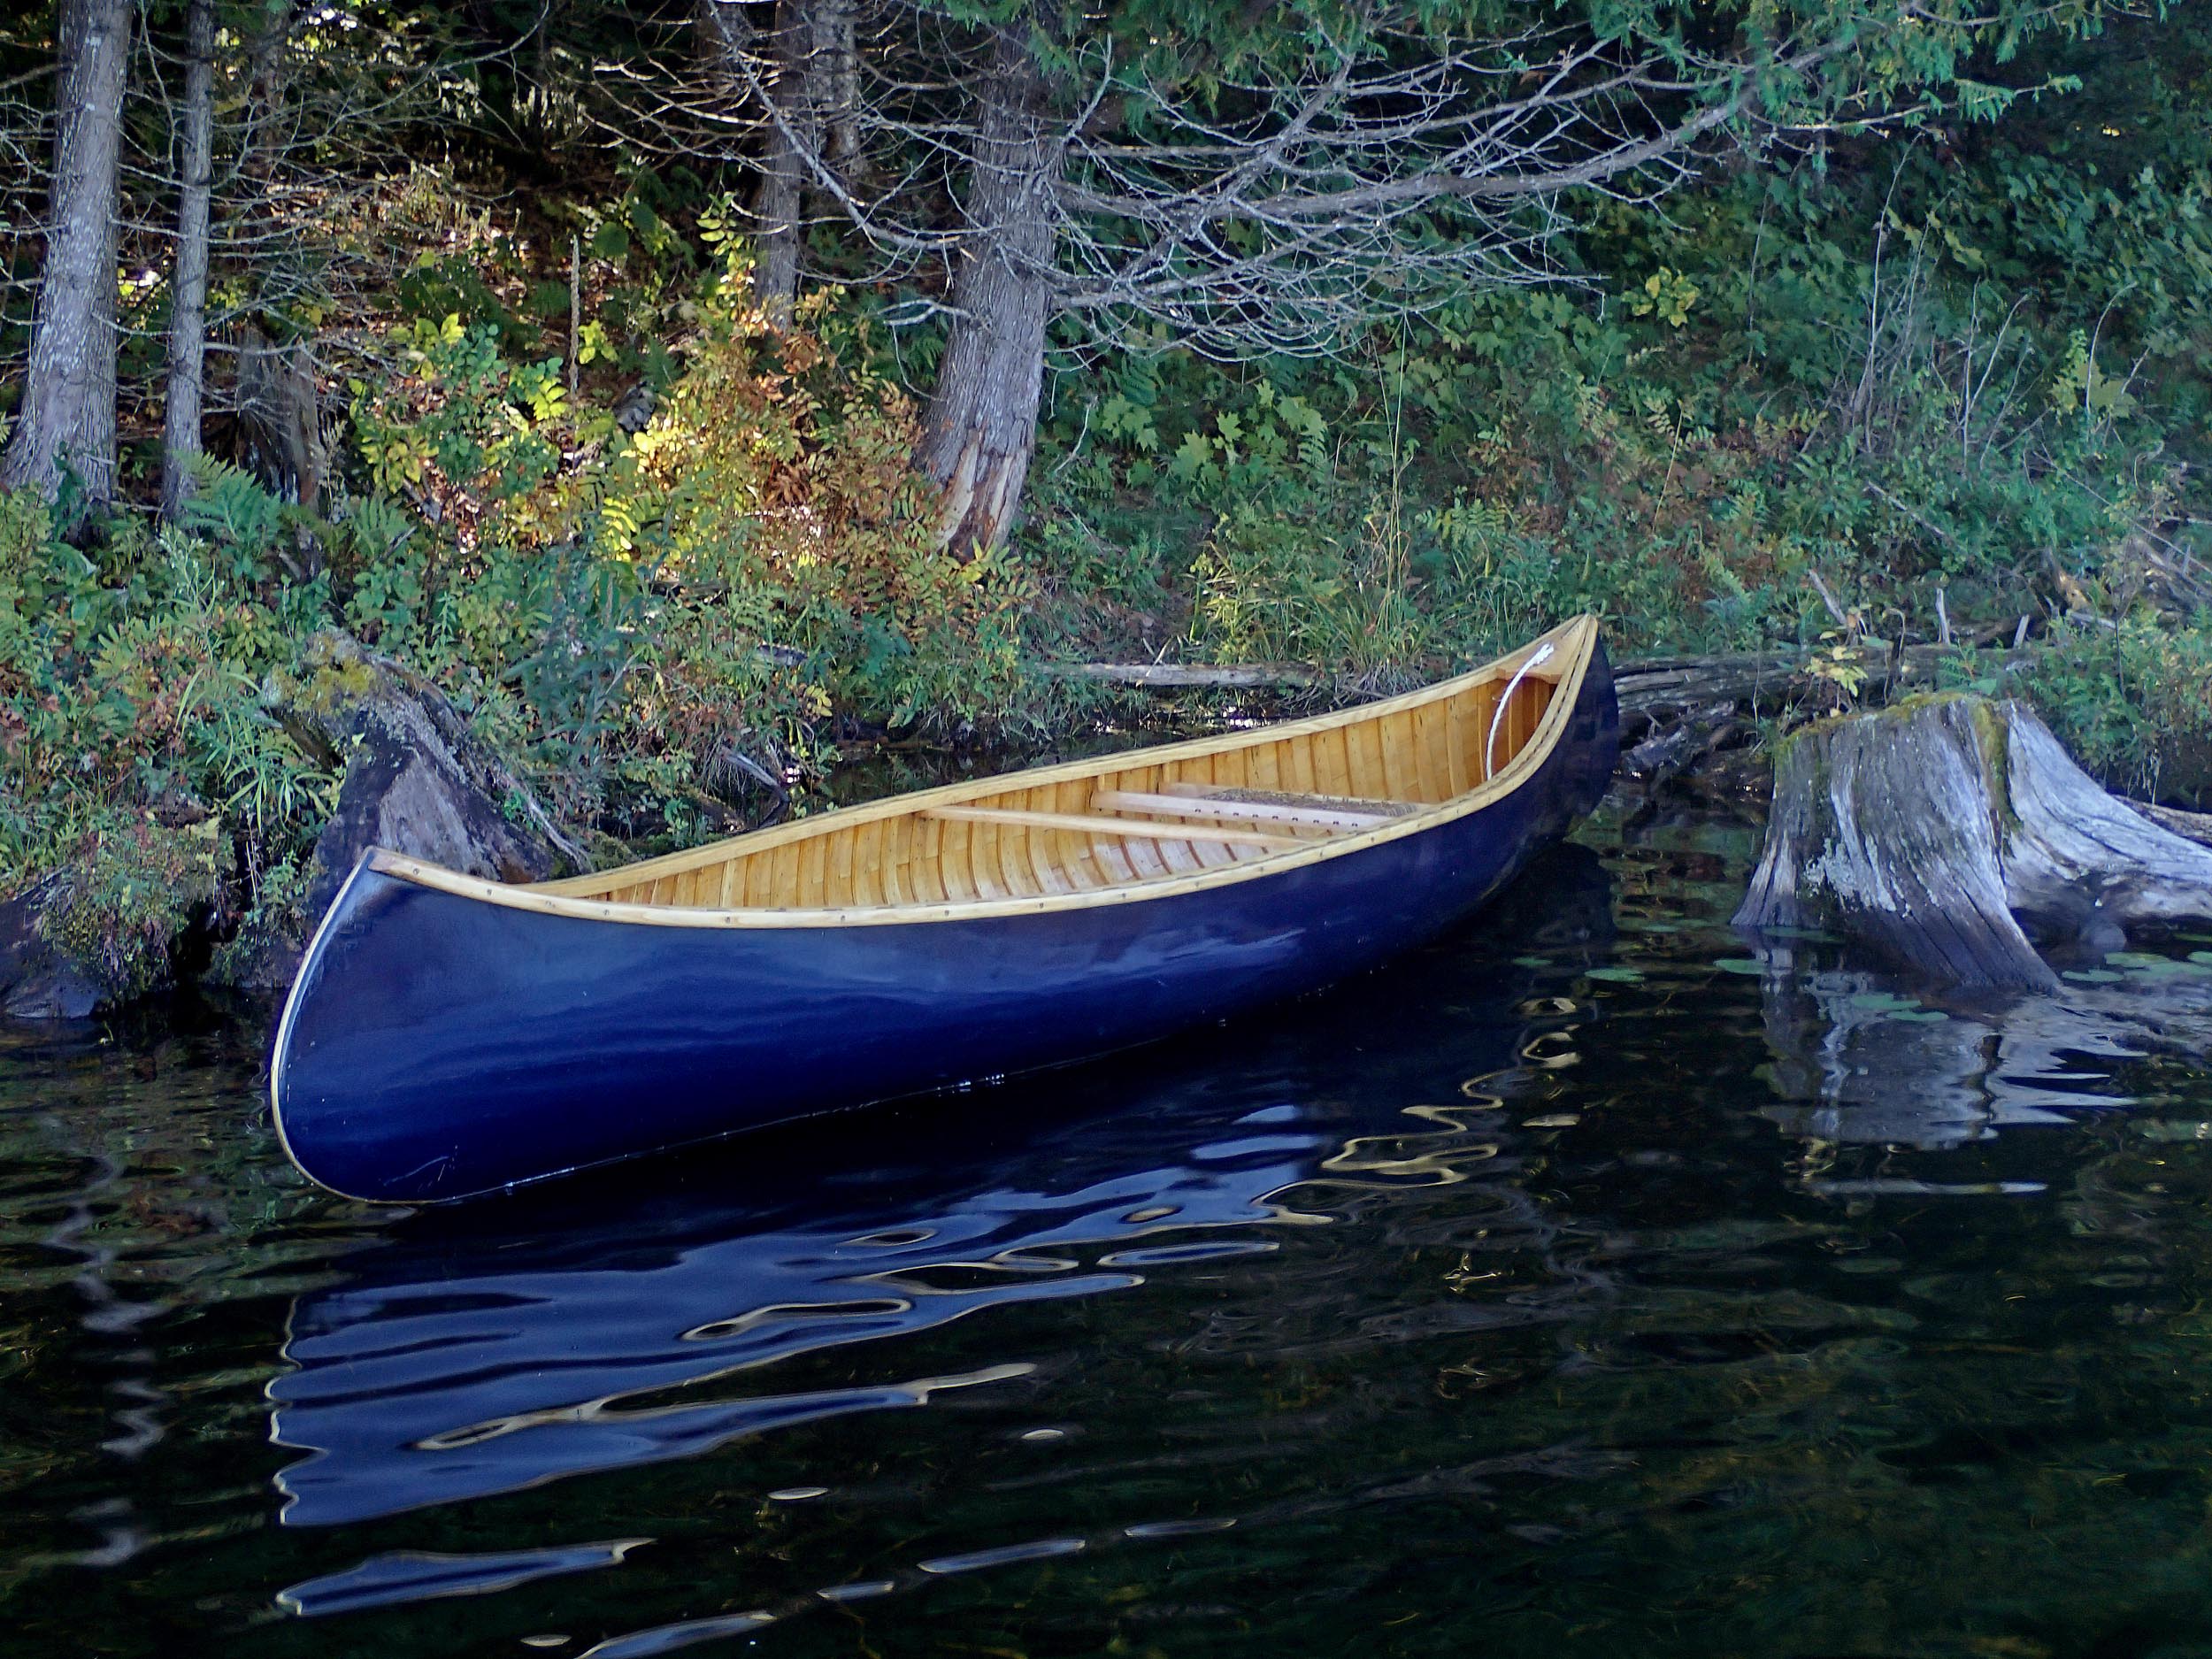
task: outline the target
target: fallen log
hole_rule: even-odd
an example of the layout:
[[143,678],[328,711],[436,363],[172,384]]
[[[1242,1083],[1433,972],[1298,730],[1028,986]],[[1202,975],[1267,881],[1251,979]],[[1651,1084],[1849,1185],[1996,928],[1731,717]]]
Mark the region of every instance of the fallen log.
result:
[[2127,799],[2125,803],[2161,827],[2185,839],[2212,848],[2212,814],[2190,811],[2154,803]]
[[1952,694],[1914,698],[1889,709],[1818,722],[1781,745],[1764,848],[1735,924],[1754,930],[1822,928],[1868,942],[1911,972],[1952,985],[2056,991],[2060,981],[2032,941],[2111,949],[2133,932],[2212,920],[2212,850],[2165,830],[2104,791],[2070,760],[2043,723],[2024,704]]
[[[1776,651],[1632,659],[1616,665],[1616,686],[1623,718],[1624,742],[1633,742],[1670,716],[1717,704],[1770,713],[1800,702],[1821,687],[1809,668],[1814,654],[1803,649]],[[1329,687],[1332,677],[1312,667],[1286,664],[1094,663],[1044,663],[1038,671],[1048,677],[1159,691],[1278,688],[1296,690]],[[1916,644],[1897,649],[1872,641],[1862,649],[1861,662],[1868,678],[1860,693],[1862,701],[1877,701],[1931,684],[1938,661],[1956,654],[1951,647]]]
[[[1660,715],[1680,708],[1720,703],[1739,706],[1775,708],[1814,687],[1806,670],[1810,653],[1797,651],[1632,660],[1616,667],[1616,682],[1624,719],[1640,732]],[[1157,691],[1267,688],[1307,689],[1331,685],[1331,677],[1316,669],[1288,664],[1062,663],[1040,665],[1045,676]],[[1886,652],[1870,671],[1873,682],[1885,686],[1931,667],[1939,647],[1907,647],[1901,672],[1892,672]]]
[[[1616,685],[1626,742],[1668,718],[1702,707],[1727,703],[1758,713],[1774,713],[1801,703],[1823,687],[1810,670],[1815,653],[1801,650],[1631,660],[1616,668]],[[1955,648],[1935,645],[1910,645],[1894,649],[1870,641],[1861,649],[1857,663],[1867,677],[1856,695],[1862,703],[1882,703],[1932,686],[1938,664],[1958,654]]]
[[1149,690],[1228,689],[1266,687],[1304,689],[1327,684],[1327,677],[1317,671],[1292,664],[1271,664],[1217,665],[1213,664],[1085,663],[1041,664],[1040,672],[1051,678],[1071,679]]

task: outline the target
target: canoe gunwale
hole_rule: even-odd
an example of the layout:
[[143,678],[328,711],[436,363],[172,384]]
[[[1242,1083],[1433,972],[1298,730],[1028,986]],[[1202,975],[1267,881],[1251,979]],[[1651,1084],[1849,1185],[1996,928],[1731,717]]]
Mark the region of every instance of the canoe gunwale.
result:
[[[773,929],[847,927],[980,920],[1145,902],[1252,881],[1427,832],[1488,808],[1532,780],[1560,742],[1577,705],[1599,639],[1596,618],[1586,613],[1467,674],[1396,697],[1294,721],[913,792],[733,839],[762,847],[760,836],[802,840],[832,824],[887,819],[1008,789],[1111,772],[1139,755],[1149,764],[1357,723],[1451,697],[1487,679],[1502,677],[1551,641],[1562,646],[1568,663],[1534,731],[1500,772],[1456,796],[1365,829],[1171,878],[1123,883],[1077,893],[934,902],[835,907],[685,908],[577,896],[561,890],[575,882],[598,880],[612,872],[545,884],[516,885],[471,876],[378,847],[363,853],[346,885],[366,870],[465,898],[583,921],[689,928]],[[621,868],[632,879],[701,868],[730,856],[732,841]],[[324,926],[345,908],[334,902]],[[314,961],[320,929],[305,958]]]

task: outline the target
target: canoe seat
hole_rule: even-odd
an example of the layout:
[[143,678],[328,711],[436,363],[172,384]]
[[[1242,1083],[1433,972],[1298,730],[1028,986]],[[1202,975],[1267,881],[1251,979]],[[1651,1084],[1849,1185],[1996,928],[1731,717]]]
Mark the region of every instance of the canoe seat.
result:
[[1288,793],[1188,783],[1169,783],[1159,793],[1106,789],[1093,795],[1093,806],[1104,810],[1191,818],[1233,819],[1343,832],[1368,829],[1422,810],[1422,803],[1379,799]]

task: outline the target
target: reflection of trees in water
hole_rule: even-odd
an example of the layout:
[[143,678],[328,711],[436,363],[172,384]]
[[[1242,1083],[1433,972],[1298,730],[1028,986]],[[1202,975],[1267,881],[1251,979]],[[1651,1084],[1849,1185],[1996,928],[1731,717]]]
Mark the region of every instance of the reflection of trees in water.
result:
[[[856,1147],[853,1126],[811,1143],[849,1166],[841,1193],[795,1196],[807,1158],[756,1169],[716,1211],[662,1193],[598,1217],[564,1256],[540,1225],[525,1249],[457,1240],[411,1263],[363,1259],[351,1292],[402,1283],[431,1316],[435,1283],[501,1262],[552,1307],[540,1340],[579,1336],[570,1273],[617,1262],[635,1271],[608,1292],[653,1327],[695,1318],[695,1363],[722,1341],[797,1339],[787,1356],[686,1392],[728,1402],[1033,1364],[1025,1378],[949,1393],[939,1409],[798,1424],[649,1471],[656,1545],[628,1567],[558,1581],[648,1586],[558,1627],[702,1637],[759,1616],[794,1652],[833,1651],[823,1592],[847,1584],[901,1599],[874,1615],[919,1650],[935,1635],[1021,1652],[1091,1650],[1107,1627],[1129,1649],[1334,1653],[1379,1641],[1412,1654],[1555,1652],[1564,1629],[1640,1654],[2016,1651],[1931,1639],[1952,1629],[1995,1637],[2055,1610],[2125,1653],[2189,1638],[2212,1574],[2203,1528],[2204,1305],[2212,1305],[2212,1167],[2167,1166],[2142,1114],[2109,1113],[2151,1037],[2120,1018],[2179,986],[2087,987],[2050,1006],[1901,1021],[1881,984],[1815,963],[1801,985],[1719,979],[1717,990],[1555,994],[1582,949],[1609,949],[1602,872],[1570,863],[1531,887],[1541,902],[1328,996],[1171,1050],[956,1105],[964,1133]],[[1863,1187],[1845,1204],[1789,1178],[1749,1069],[1763,1057],[1777,1101],[1766,1114],[1825,1148],[1823,1179],[1959,1169],[1994,1147],[2057,1198],[1916,1200]],[[853,1325],[799,1304],[850,1297],[849,1321],[887,1316],[886,1298],[945,1310],[968,1310],[884,1344],[816,1340]],[[832,1278],[794,1244],[828,1218],[891,1258],[865,1281]],[[818,1282],[775,1287],[726,1271],[766,1251]],[[821,1503],[759,1503],[758,1493],[815,1479],[839,1490]],[[649,1530],[618,1508],[569,1538]],[[972,1111],[998,1113],[996,1142],[963,1147]],[[970,1567],[1050,1557],[1048,1571],[1001,1578]],[[1043,1296],[1116,1273],[1129,1294]],[[701,1271],[654,1306],[671,1263],[696,1260]],[[621,1494],[612,1474],[548,1492]],[[1558,972],[1514,969],[1521,953],[1551,955]],[[2008,1131],[2064,1118],[2073,1135]]]
[[[849,1654],[857,1612],[886,1651],[1311,1653],[1549,1654],[1600,1644],[1663,1659],[1724,1651],[2011,1655],[2007,1632],[2052,1631],[2049,1653],[2146,1653],[2212,1629],[2212,1098],[2202,1069],[2114,1057],[2188,1037],[2185,976],[2068,991],[2074,1027],[2008,1009],[1916,1024],[1850,999],[1884,988],[1813,962],[1801,987],[1715,972],[1740,861],[1653,855],[1624,873],[1616,903],[1586,855],[1553,864],[1463,936],[1320,998],[1119,1063],[773,1137],[462,1213],[377,1224],[370,1248],[334,1259],[367,1225],[251,1166],[234,1182],[203,1187],[191,1148],[238,1141],[236,1078],[196,1099],[104,1061],[51,1123],[20,1114],[9,1132],[27,1179],[11,1213],[28,1368],[8,1377],[19,1438],[0,1471],[58,1464],[64,1499],[26,1494],[18,1535],[98,1547],[106,1515],[56,1524],[62,1504],[127,1490],[153,1546],[73,1611],[101,1652],[142,1646],[151,1609],[196,1636],[194,1605],[227,1596],[258,1652],[495,1652],[535,1632],[667,1642],[763,1628],[764,1652]],[[186,1303],[130,1334],[88,1340],[83,1256],[48,1245],[83,1194],[120,1298]],[[108,1384],[143,1373],[171,1391],[167,1436],[132,1464],[96,1449],[133,1405]],[[324,1450],[265,1449],[257,1390],[289,1308],[292,1373],[277,1385],[284,1432]],[[421,1504],[365,1526],[267,1526],[277,1463],[306,1497],[292,1522]],[[220,1220],[274,1193],[297,1221],[233,1235]],[[280,1587],[297,1608],[357,1612],[306,1625],[265,1617]],[[1614,954],[1610,917],[1641,908],[1652,928]],[[199,1192],[230,1207],[188,1232],[180,1206]],[[2156,1007],[2173,1032],[2124,1031],[2117,1011]],[[155,1372],[111,1363],[124,1341],[157,1348]],[[1578,980],[1598,961],[1645,972],[1638,985]],[[1991,1174],[2036,1179],[2041,1194],[1989,1197]],[[1729,888],[1699,910],[1668,886],[1677,878]],[[1843,1182],[1929,1176],[1917,1191]],[[124,1161],[127,1203],[95,1153]]]
[[0,1025],[0,1375],[4,1375],[6,1430],[0,1430],[0,1489],[115,1487],[52,1528],[33,1507],[18,1507],[12,1523],[36,1540],[27,1551],[0,1524],[0,1594],[61,1561],[106,1570],[134,1561],[158,1539],[162,1505],[177,1489],[200,1490],[173,1471],[194,1455],[188,1347],[171,1335],[181,1325],[210,1345],[208,1281],[218,1271],[242,1280],[282,1273],[288,1248],[267,1222],[303,1209],[296,1194],[272,1194],[254,1164],[261,1148],[242,1125],[238,1102],[260,1052],[235,1033],[179,1035],[146,1011],[96,1027]]
[[[1946,1608],[1995,1539],[2055,1582],[2087,1555],[2021,1517],[2067,1512],[2084,1480],[2144,1484],[2148,1502],[2111,1536],[2148,1552],[2199,1496],[2170,1483],[2187,1432],[2130,1423],[2139,1404],[2167,1405],[2205,1339],[2185,1329],[2200,1189],[2158,1169],[2159,1145],[2109,1115],[2084,1138],[2016,1137],[2035,1175],[2074,1180],[2066,1202],[1830,1202],[1787,1178],[1770,1129],[1742,1110],[1761,1056],[1797,1133],[1955,1151],[1991,1130],[2108,1105],[2131,1048],[2108,1020],[2024,1022],[2013,1009],[1916,1023],[1839,972],[1751,996],[1564,990],[1578,951],[1608,949],[1604,884],[1578,887],[1572,862],[1536,887],[1545,902],[1325,997],[1170,1050],[905,1115],[901,1133],[869,1118],[702,1162],[684,1187],[659,1177],[471,1222],[415,1227],[302,1307],[296,1348],[327,1456],[290,1472],[332,1506],[446,1455],[573,1474],[497,1513],[561,1516],[566,1530],[496,1532],[537,1545],[656,1532],[633,1563],[557,1580],[623,1603],[560,1624],[657,1640],[818,1618],[832,1592],[918,1597],[879,1616],[924,1630],[959,1594],[961,1639],[1038,1652],[1114,1631],[1140,1652],[1164,1632],[1219,1651],[1339,1651],[1415,1610],[1425,1652],[1543,1650],[1568,1613],[1646,1653],[1707,1651],[1720,1624],[1777,1651],[1876,1651]],[[321,1579],[293,1578],[298,1602],[413,1598],[423,1561],[339,1552]],[[407,1535],[465,1545],[479,1506],[431,1501]],[[1847,1587],[1872,1547],[1890,1604],[1869,1610]],[[572,1570],[508,1552],[441,1575]],[[666,1457],[626,1487],[614,1464],[666,1433]],[[1048,1573],[995,1580],[986,1569],[1050,1558]],[[909,1413],[916,1390],[987,1375]],[[830,1499],[780,1503],[761,1494],[820,1485]],[[649,1493],[650,1527],[619,1499]]]

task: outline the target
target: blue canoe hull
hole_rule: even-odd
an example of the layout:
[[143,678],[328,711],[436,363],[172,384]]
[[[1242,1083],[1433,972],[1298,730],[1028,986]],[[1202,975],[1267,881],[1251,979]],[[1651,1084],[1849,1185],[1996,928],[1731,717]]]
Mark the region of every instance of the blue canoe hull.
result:
[[411,1203],[460,1199],[688,1142],[1098,1055],[1142,1043],[1357,972],[1435,935],[1478,908],[1599,801],[1614,770],[1619,726],[1609,672],[1598,644],[1558,741],[1518,787],[1478,810],[1413,834],[1246,880],[1106,904],[950,921],[743,928],[651,926],[511,908],[419,883],[361,862],[311,946],[278,1036],[272,1088],[285,1149],[311,1179],[349,1197]]

